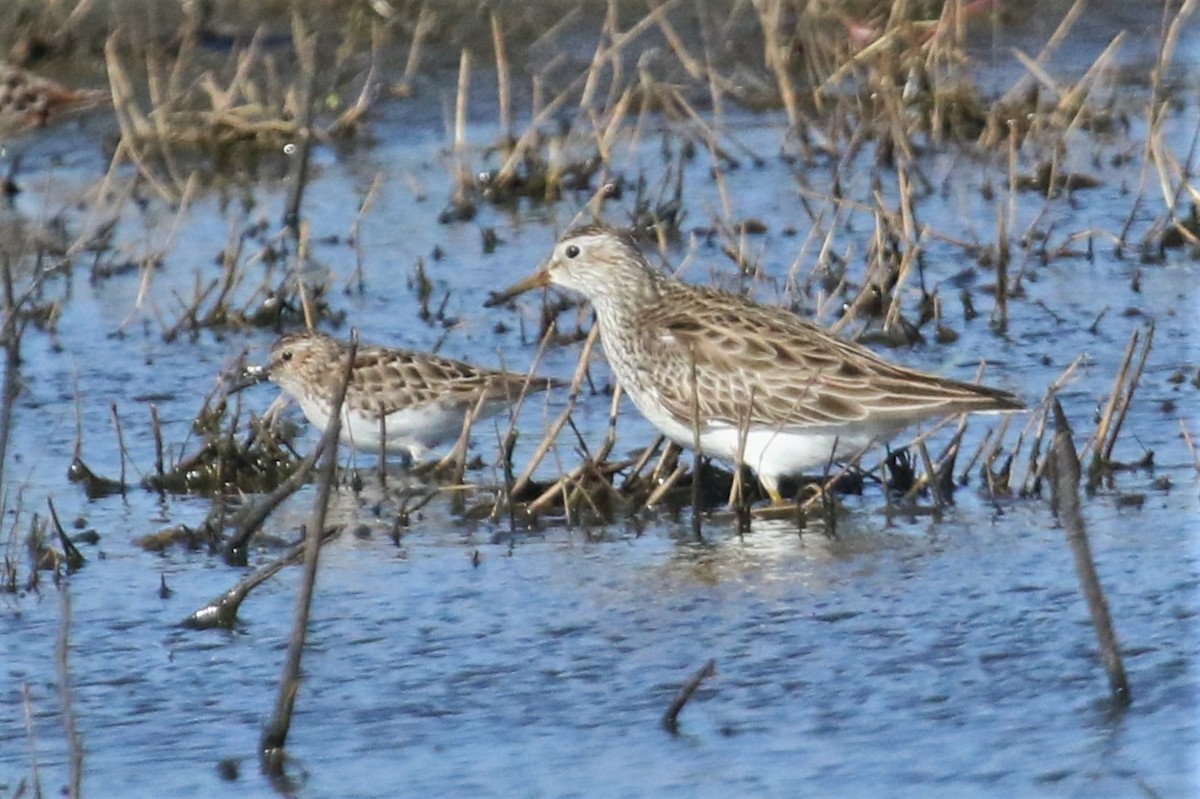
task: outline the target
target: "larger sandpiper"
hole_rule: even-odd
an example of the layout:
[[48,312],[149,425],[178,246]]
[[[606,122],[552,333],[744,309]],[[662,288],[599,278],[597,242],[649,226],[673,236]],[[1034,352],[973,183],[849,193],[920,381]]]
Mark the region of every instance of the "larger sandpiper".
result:
[[640,411],[659,431],[680,445],[726,461],[750,466],[775,505],[784,502],[779,490],[779,479],[855,454],[919,421],[967,412],[1020,410],[1023,403],[1008,391],[956,381],[891,363],[863,346],[846,340],[781,308],[766,306],[724,291],[686,284],[653,269],[629,234],[603,225],[586,225],[563,235],[543,269],[487,300],[490,307],[532,289],[555,285],[584,294],[594,307],[603,345],[616,379]]

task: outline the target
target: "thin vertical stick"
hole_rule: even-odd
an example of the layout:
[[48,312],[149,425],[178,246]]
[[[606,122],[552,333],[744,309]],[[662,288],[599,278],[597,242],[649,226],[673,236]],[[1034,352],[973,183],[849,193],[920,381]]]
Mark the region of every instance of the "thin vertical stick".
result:
[[1080,464],[1072,440],[1071,429],[1059,402],[1055,400],[1053,404],[1055,419],[1055,433],[1051,451],[1053,461],[1052,490],[1052,505],[1063,525],[1098,638],[1101,657],[1107,672],[1112,698],[1121,707],[1128,706],[1132,698],[1110,614],[1096,571],[1080,508],[1078,489],[1081,473]]
[[412,35],[412,41],[406,61],[403,76],[401,82],[404,85],[410,84],[419,69],[423,42],[431,30],[436,19],[436,15],[430,11],[427,3],[422,3]]
[[41,785],[38,757],[37,741],[34,722],[34,712],[29,683],[22,682],[22,702],[27,736],[29,743],[29,749],[32,790],[31,795],[39,798],[43,796]]
[[471,54],[469,49],[463,48],[461,52],[456,99],[453,139],[453,151],[456,163],[456,187],[454,204],[458,206],[467,202],[471,175],[466,163],[467,137],[466,133],[470,79]]
[[308,169],[311,151],[314,92],[316,73],[315,37],[309,36],[300,14],[296,12],[293,16],[293,35],[296,51],[301,69],[301,77],[298,84],[301,88],[299,123],[296,128],[299,138],[294,155],[296,159],[292,180],[289,186],[283,221],[284,226],[298,239],[300,232],[300,208],[308,177]]
[[715,660],[710,659],[687,681],[673,700],[664,714],[661,722],[663,727],[673,735],[678,733],[678,715],[702,682],[716,673]]
[[499,119],[502,141],[506,143],[512,140],[512,119],[509,63],[507,57],[504,37],[499,18],[493,10],[490,19],[497,74],[497,86],[499,109]]
[[18,310],[14,292],[11,265],[6,259],[4,267],[4,324],[0,336],[5,353],[5,359],[3,381],[0,391],[0,486],[5,485],[3,481],[14,406],[15,401],[20,389],[18,371],[20,363],[20,344],[22,328],[17,322]]
[[1192,457],[1194,466],[1197,472],[1200,473],[1200,456],[1185,422],[1184,418],[1180,417],[1179,422],[1181,430],[1181,435]]
[[693,442],[694,455],[693,476],[691,490],[692,516],[692,528],[693,536],[698,540],[702,538],[702,531],[700,511],[700,476],[702,461],[702,457],[700,429],[700,407],[697,368],[695,350],[690,349],[690,368],[692,412]]
[[77,799],[82,795],[81,788],[83,765],[83,750],[78,728],[70,682],[69,659],[69,649],[71,618],[71,605],[69,589],[70,581],[63,581],[59,590],[61,602],[61,619],[58,639],[56,645],[56,659],[62,720],[69,753],[69,778],[67,794],[71,799]]
[[318,565],[320,549],[337,460],[337,442],[342,422],[344,400],[350,381],[359,343],[357,331],[353,331],[340,386],[332,406],[329,420],[319,445],[324,451],[319,478],[318,492],[305,536],[304,573],[298,594],[293,626],[273,714],[263,731],[260,741],[261,762],[264,772],[273,776],[281,776],[284,762],[284,748],[300,683],[300,663],[306,636]]
[[125,495],[126,481],[126,468],[127,452],[123,438],[123,433],[118,413],[116,402],[112,401],[110,404],[110,410],[116,433],[118,442],[120,467],[119,472],[119,480],[121,492],[123,496]]
[[161,426],[157,405],[151,403],[150,410],[155,448],[155,469],[160,496],[165,494],[164,449]]
[[1154,336],[1155,327],[1152,321],[1147,330],[1145,340],[1137,364],[1125,390],[1119,385],[1116,390],[1119,400],[1109,438],[1105,443],[1102,458],[1104,462],[1109,462],[1120,431],[1138,385],[1147,360]]

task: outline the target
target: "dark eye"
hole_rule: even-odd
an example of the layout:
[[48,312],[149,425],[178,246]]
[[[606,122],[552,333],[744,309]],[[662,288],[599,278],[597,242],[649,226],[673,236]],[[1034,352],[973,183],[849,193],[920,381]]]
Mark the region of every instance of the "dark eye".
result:
[[567,246],[565,250],[565,254],[567,258],[572,259],[577,258],[580,254],[580,248],[576,245],[572,244]]
[[281,359],[286,362],[291,360],[293,356],[293,352],[290,350],[285,350],[281,355]]

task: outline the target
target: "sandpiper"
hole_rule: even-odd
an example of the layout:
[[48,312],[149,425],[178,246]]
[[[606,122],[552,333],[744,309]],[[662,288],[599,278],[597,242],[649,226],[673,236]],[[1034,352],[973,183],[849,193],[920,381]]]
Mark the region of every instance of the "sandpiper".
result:
[[493,306],[534,288],[556,285],[581,293],[593,304],[604,349],[617,380],[643,415],[662,433],[684,448],[698,448],[703,454],[752,468],[774,504],[783,504],[778,480],[883,442],[919,420],[974,411],[1014,411],[1024,406],[1011,392],[957,381],[893,364],[861,345],[843,339],[783,309],[763,305],[731,293],[684,283],[653,269],[629,234],[603,225],[589,225],[569,231],[557,243],[545,267],[508,289],[492,295],[485,305]]
[[[488,418],[510,408],[524,393],[545,390],[557,382],[515,373],[487,369],[426,353],[362,343],[358,345],[343,408],[341,440],[363,451],[399,452],[418,460],[431,448],[460,436],[466,416],[478,406],[475,419]],[[314,330],[283,335],[273,344],[266,367],[257,368],[251,375],[254,380],[270,379],[297,402],[308,421],[322,430],[327,425],[335,396],[343,376],[350,345]]]

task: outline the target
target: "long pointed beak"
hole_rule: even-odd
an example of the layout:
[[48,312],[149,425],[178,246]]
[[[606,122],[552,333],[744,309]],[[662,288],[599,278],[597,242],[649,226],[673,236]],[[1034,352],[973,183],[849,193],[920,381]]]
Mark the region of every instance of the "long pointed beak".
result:
[[252,365],[246,365],[235,374],[227,376],[225,382],[228,394],[233,394],[264,381],[269,378],[267,367]]
[[500,292],[492,292],[488,300],[484,303],[484,307],[492,307],[504,303],[521,294],[533,289],[545,287],[551,284],[549,273],[544,267],[523,280]]

